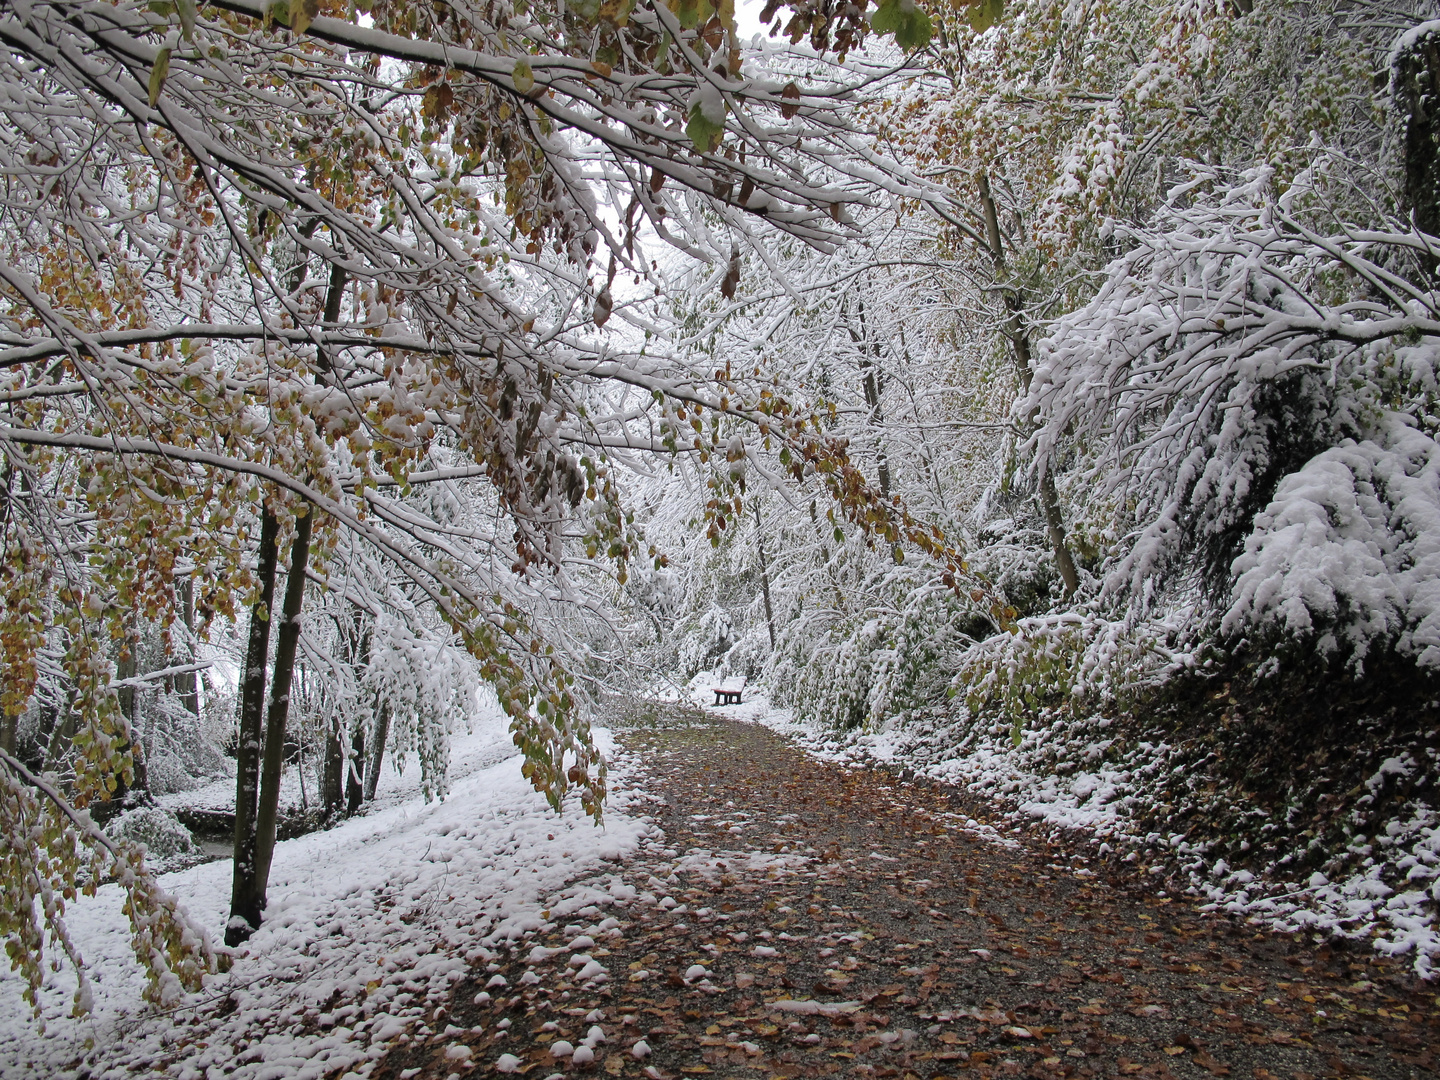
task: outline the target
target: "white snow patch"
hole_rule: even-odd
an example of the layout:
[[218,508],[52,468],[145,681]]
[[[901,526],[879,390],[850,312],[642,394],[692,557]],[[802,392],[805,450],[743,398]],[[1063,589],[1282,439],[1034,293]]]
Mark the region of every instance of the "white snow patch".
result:
[[[94,979],[95,1007],[90,1017],[78,1021],[67,1016],[74,981],[69,972],[50,973],[41,996],[49,1027],[40,1036],[21,997],[23,982],[11,971],[0,972],[0,1075],[108,1078],[159,1075],[316,1080],[359,1068],[449,996],[455,982],[494,955],[494,948],[547,925],[546,912],[558,919],[589,905],[610,905],[622,892],[605,873],[595,883],[577,880],[602,873],[616,853],[630,854],[656,828],[634,810],[645,798],[625,787],[624,768],[614,769],[604,828],[597,828],[573,806],[557,817],[522,776],[515,755],[456,777],[444,802],[424,803],[415,789],[363,817],[276,845],[265,921],[226,974],[209,977],[204,989],[171,1013],[155,1015],[142,1003],[143,976],[134,963],[118,888],[109,885],[68,905],[69,927]],[[162,883],[217,937],[228,915],[230,864],[227,859],[163,876]],[[456,741],[456,761],[494,739],[489,731]],[[519,1060],[504,1054],[493,1065],[500,1073],[519,1070]],[[609,732],[597,731],[597,743],[610,750]],[[235,1007],[222,1017],[216,1007],[228,999]]]

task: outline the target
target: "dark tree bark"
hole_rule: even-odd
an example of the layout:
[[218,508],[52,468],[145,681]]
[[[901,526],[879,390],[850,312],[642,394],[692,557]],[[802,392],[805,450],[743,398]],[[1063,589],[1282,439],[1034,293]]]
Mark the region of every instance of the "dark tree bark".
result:
[[762,590],[764,604],[767,620],[767,625],[772,653],[776,650],[776,639],[773,612],[771,600],[767,560],[763,542],[763,529],[758,502],[753,507],[756,519],[757,527],[756,539],[761,572]]
[[360,808],[364,799],[363,776],[365,765],[365,748],[364,725],[358,721],[353,727],[350,758],[346,772],[347,780],[346,784],[347,816],[353,816]]
[[339,815],[343,802],[343,785],[345,761],[343,741],[342,720],[338,715],[331,717],[325,744],[325,756],[323,765],[321,799],[324,815],[330,821]]
[[262,594],[252,609],[245,665],[242,677],[237,748],[237,774],[231,912],[225,935],[225,945],[233,947],[247,940],[260,924],[260,901],[256,886],[256,821],[264,696],[277,555],[278,521],[267,508],[262,514],[258,559],[258,574]]
[[[880,402],[880,387],[877,369],[882,350],[878,341],[872,341],[867,328],[863,299],[856,302],[860,329],[858,333],[847,324],[847,330],[859,350],[859,364],[862,374],[862,388],[869,411],[867,422],[878,431],[883,425],[883,415]],[[882,494],[890,495],[891,479],[887,456],[880,435],[876,434],[877,478]]]
[[[127,747],[132,753],[132,783],[128,788],[123,778],[116,776],[117,786],[111,797],[115,799],[125,799],[132,791],[148,795],[148,776],[145,757],[145,749],[139,736],[137,722],[138,689],[135,685],[121,686],[117,691],[118,703],[125,717],[132,736]],[[121,655],[117,662],[116,681],[132,680],[138,673],[138,666],[132,647],[127,643],[123,643]]]
[[1395,84],[1393,97],[1404,126],[1404,193],[1406,205],[1416,226],[1430,235],[1440,235],[1440,36],[1432,32],[1421,37],[1412,47],[1396,56],[1394,72]]
[[[187,632],[186,656],[191,664],[196,663],[196,655],[194,633],[194,617],[193,578],[185,578],[180,587],[180,597],[184,622]],[[195,717],[199,717],[198,677],[195,671],[178,674],[174,678],[175,691],[185,708]]]
[[313,517],[313,510],[297,518],[292,548],[269,702],[256,829],[256,890],[260,910],[266,906],[266,893],[277,833],[279,793],[285,755],[286,727],[301,620]]
[[[1052,473],[1047,466],[1038,491],[1039,502],[1067,599],[1078,589],[1078,572],[1068,546],[1060,507]],[[1011,343],[1023,392],[1029,392],[1033,372],[1033,365],[1027,329],[1023,315],[1023,299],[1018,291],[1008,288],[1005,293],[1006,305],[1011,314],[1005,331]],[[998,215],[987,175],[982,172],[977,179],[986,233],[986,239],[998,276],[1005,270],[1005,255],[999,228]],[[1026,418],[1026,425],[1033,425],[1034,415]]]
[[364,797],[366,801],[373,801],[377,789],[379,772],[387,742],[390,719],[389,705],[378,702],[375,714],[375,728],[370,760],[364,780]]

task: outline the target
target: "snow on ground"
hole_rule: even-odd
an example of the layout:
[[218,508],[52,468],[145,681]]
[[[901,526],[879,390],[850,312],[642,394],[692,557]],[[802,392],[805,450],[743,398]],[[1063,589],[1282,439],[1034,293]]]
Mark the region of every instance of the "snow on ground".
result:
[[[1128,862],[1155,859],[1151,873],[1170,875],[1178,864],[1189,892],[1209,907],[1284,932],[1317,931],[1326,936],[1368,940],[1384,955],[1413,956],[1415,973],[1427,979],[1440,974],[1440,933],[1434,912],[1440,897],[1440,815],[1424,807],[1369,839],[1361,870],[1333,883],[1318,873],[1296,881],[1280,873],[1264,879],[1208,858],[1182,836],[1164,837],[1134,829],[1135,813],[1144,808],[1157,777],[1170,767],[1168,745],[1139,743],[1125,761],[1105,763],[1102,756],[1110,744],[1107,720],[1027,732],[1016,747],[1006,727],[990,740],[968,738],[957,745],[954,731],[892,721],[875,730],[840,732],[799,721],[790,710],[771,706],[763,687],[748,686],[740,705],[715,707],[711,687],[719,683],[704,671],[684,688],[686,702],[715,714],[763,725],[791,738],[820,759],[854,765],[869,761],[913,769],[922,776],[991,797],[1015,820],[1087,833],[1102,850],[1129,848]],[[997,844],[1016,845],[1014,836],[959,814],[951,824]],[[1042,748],[1066,761],[1066,775],[1059,776],[1040,766]],[[1382,789],[1391,773],[1404,772],[1403,763],[1386,762],[1368,786]],[[1381,878],[1395,878],[1397,869],[1404,882],[1397,888]],[[1091,873],[1079,863],[1071,872],[1085,877]]]
[[[48,1029],[40,1036],[21,998],[22,981],[9,971],[0,973],[0,1076],[135,1076],[282,1078],[364,1075],[390,1042],[435,1021],[429,1011],[474,964],[486,962],[495,946],[565,915],[593,916],[596,903],[610,903],[608,867],[633,853],[657,829],[640,814],[647,796],[627,786],[624,766],[614,771],[604,827],[598,829],[573,806],[557,817],[522,777],[514,751],[497,762],[493,726],[456,740],[451,792],[443,802],[423,803],[411,770],[390,787],[389,804],[337,826],[277,844],[265,922],[226,973],[210,977],[204,990],[177,1008],[158,1016],[142,1005],[143,978],[134,961],[115,886],[69,905],[68,924],[95,983],[95,1011],[83,1021],[67,1018],[74,975],[66,970],[48,975],[43,1001]],[[230,861],[221,860],[163,876],[160,881],[218,940],[228,915]],[[609,733],[598,729],[596,742],[609,751]]]
[[[477,719],[471,732],[452,738],[448,774],[451,782],[515,755],[515,749],[508,733],[508,720],[493,706]],[[421,790],[421,771],[418,756],[413,750],[397,762],[387,753],[382,761],[374,802],[367,807],[367,812],[418,797]],[[175,810],[184,808],[233,812],[235,799],[234,762],[227,758],[228,775],[217,777],[199,787],[157,797],[156,802],[167,809]],[[320,798],[314,762],[306,762],[304,776],[297,765],[288,765],[282,774],[280,800],[281,811],[315,806]]]

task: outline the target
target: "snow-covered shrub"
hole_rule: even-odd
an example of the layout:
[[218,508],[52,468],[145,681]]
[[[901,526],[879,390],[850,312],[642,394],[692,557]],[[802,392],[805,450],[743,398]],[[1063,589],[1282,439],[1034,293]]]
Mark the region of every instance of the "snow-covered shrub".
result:
[[743,676],[753,681],[761,677],[771,661],[771,651],[768,627],[762,622],[753,626],[725,653],[723,667],[728,674]]
[[1409,229],[1368,230],[1329,220],[1312,206],[1312,172],[1278,193],[1266,167],[1235,176],[1195,165],[1190,181],[1175,191],[1153,228],[1116,231],[1132,249],[1112,264],[1094,301],[1056,322],[1042,345],[1031,393],[1015,407],[1042,424],[1032,442],[1036,461],[1049,468],[1072,444],[1082,450],[1088,484],[1120,510],[1118,543],[1104,569],[1101,596],[1137,618],[1160,612],[1198,587],[1220,614],[1227,639],[1295,640],[1359,667],[1373,650],[1395,648],[1427,666],[1435,662],[1434,526],[1440,522],[1440,493],[1436,481],[1436,353],[1440,346],[1440,308],[1422,285],[1418,259],[1428,240]]
[[769,678],[776,701],[795,710],[800,717],[843,729],[872,725],[893,714],[942,702],[962,651],[973,640],[965,631],[976,623],[974,613],[944,587],[927,586],[905,572],[887,572],[885,580],[861,594],[872,602],[850,615],[816,615],[795,621],[787,628]]
[[[1426,669],[1440,671],[1440,444],[1401,415],[1389,411],[1367,438],[1328,449],[1282,480],[1270,504],[1256,519],[1242,555],[1234,561],[1235,585],[1223,627],[1236,636],[1249,628],[1312,643],[1325,656],[1339,654],[1359,670],[1371,650],[1392,649]],[[1433,351],[1426,349],[1428,373],[1433,380]]]
[[702,670],[714,668],[736,643],[736,633],[731,613],[713,601],[699,616],[682,627],[677,634],[676,656],[678,669],[687,679]]
[[376,617],[363,684],[391,714],[389,759],[398,767],[412,750],[419,758],[424,797],[443,796],[447,789],[450,733],[468,725],[477,708],[480,680],[474,659],[455,642],[451,633],[432,628],[427,634],[389,614]]
[[[967,554],[970,568],[978,578],[985,581],[1004,599],[1005,603],[1023,615],[1036,615],[1049,610],[1060,597],[1062,585],[1056,566],[1053,549],[1040,529],[1007,516],[986,521],[979,530],[975,545]],[[971,630],[971,636],[979,638],[989,634],[978,625]]]
[[176,695],[165,693],[141,695],[143,714],[138,724],[146,754],[147,777],[150,791],[157,796],[187,790],[225,772],[226,760],[220,748],[225,735],[229,733],[230,718],[226,717],[217,725],[212,711],[204,708],[198,717],[191,713]]
[[965,650],[952,688],[974,714],[999,717],[1008,727],[1016,746],[1045,713],[1058,707],[1123,710],[1179,672],[1196,667],[1203,644],[1203,624],[1194,603],[1170,608],[1163,618],[1106,618],[1093,603],[1086,608],[1020,620],[1012,632],[995,635]]
[[155,871],[160,872],[182,868],[204,859],[204,852],[195,841],[189,830],[168,811],[156,806],[141,806],[126,811],[114,818],[105,829],[111,838],[129,840],[145,846],[149,863]]

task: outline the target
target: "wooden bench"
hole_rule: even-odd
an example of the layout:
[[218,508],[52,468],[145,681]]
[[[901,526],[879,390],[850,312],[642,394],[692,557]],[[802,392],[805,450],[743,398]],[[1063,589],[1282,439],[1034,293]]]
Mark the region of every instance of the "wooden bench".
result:
[[715,706],[720,706],[732,704],[740,704],[743,690],[747,680],[743,677],[733,677],[725,679],[718,687],[711,687],[715,697]]

